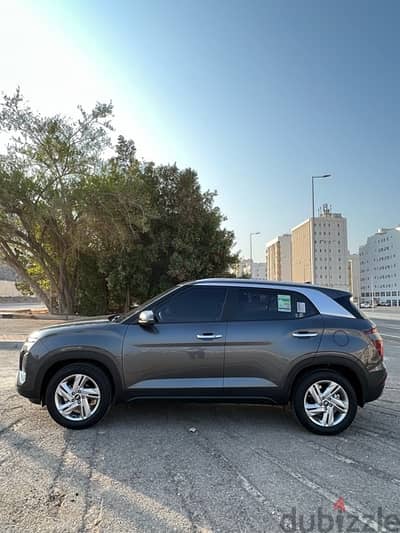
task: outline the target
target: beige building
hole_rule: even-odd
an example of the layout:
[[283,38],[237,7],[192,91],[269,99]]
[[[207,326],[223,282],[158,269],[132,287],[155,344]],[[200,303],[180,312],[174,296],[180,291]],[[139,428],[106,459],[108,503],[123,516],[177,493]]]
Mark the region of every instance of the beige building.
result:
[[348,261],[348,273],[349,291],[353,294],[353,299],[356,303],[360,303],[360,259],[358,254],[350,254]]
[[348,269],[347,221],[341,214],[332,212],[328,205],[324,204],[320,214],[314,219],[314,223],[309,219],[292,229],[292,276],[294,282],[313,282],[318,285],[348,290]]
[[292,280],[296,282],[305,282],[312,283],[312,277],[311,246],[311,219],[307,219],[306,221],[293,228],[291,232],[292,268]]
[[268,242],[266,246],[266,269],[267,279],[275,281],[292,281],[292,264],[291,241],[291,234],[284,234]]

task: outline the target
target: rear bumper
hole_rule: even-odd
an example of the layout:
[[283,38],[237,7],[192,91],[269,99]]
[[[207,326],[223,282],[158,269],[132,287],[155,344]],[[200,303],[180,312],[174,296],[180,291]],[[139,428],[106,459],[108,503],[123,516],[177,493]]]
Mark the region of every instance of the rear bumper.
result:
[[385,384],[387,376],[387,372],[385,366],[383,365],[376,370],[369,372],[368,375],[368,381],[366,389],[365,399],[365,403],[373,401],[380,397],[383,391]]

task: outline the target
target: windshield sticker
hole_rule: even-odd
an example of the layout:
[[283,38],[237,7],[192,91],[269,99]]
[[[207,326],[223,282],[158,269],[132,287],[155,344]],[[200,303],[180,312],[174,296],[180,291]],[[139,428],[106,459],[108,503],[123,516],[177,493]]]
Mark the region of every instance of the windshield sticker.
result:
[[282,295],[278,294],[277,299],[278,297],[278,311],[281,312],[291,312],[291,296],[289,295]]

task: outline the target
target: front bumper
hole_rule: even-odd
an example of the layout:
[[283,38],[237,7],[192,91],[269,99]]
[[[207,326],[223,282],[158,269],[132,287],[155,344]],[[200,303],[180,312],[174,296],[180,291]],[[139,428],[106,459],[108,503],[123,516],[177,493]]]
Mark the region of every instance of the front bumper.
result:
[[26,385],[26,376],[25,371],[19,370],[17,374],[17,381],[16,388],[18,393],[24,397],[28,398],[32,403],[39,404],[41,403],[41,400],[34,391],[30,389],[30,387]]
[[24,397],[28,398],[32,403],[41,404],[40,392],[34,383],[34,379],[35,373],[28,362],[26,358],[30,354],[24,350],[24,346],[20,354],[19,368],[17,372],[16,381],[16,388],[18,393]]

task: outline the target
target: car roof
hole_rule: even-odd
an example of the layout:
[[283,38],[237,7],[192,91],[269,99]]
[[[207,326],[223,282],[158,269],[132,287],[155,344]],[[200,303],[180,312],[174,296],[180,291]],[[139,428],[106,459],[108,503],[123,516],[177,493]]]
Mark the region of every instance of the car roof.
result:
[[270,288],[275,285],[277,289],[286,287],[290,289],[304,289],[304,288],[317,290],[335,299],[345,296],[351,296],[350,292],[338,289],[320,286],[307,283],[286,282],[278,281],[242,278],[203,278],[205,279],[194,280],[185,284],[198,285],[208,285],[231,286],[243,286],[248,285],[253,287],[258,286],[262,287],[267,286]]

